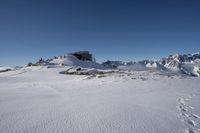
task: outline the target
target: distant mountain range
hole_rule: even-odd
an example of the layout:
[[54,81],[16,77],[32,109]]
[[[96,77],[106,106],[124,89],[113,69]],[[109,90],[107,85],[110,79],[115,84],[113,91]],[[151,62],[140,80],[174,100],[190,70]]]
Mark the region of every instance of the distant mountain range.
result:
[[181,55],[180,54],[170,55],[169,56],[156,61],[149,60],[145,60],[137,62],[132,62],[112,61],[107,61],[101,64],[103,65],[103,66],[111,68],[117,68],[123,70],[137,70],[135,71],[144,70],[150,70],[154,69],[161,71],[174,72],[178,72],[186,74],[192,76],[200,76],[200,52],[196,52],[198,53],[189,54],[185,54]]
[[85,68],[106,69],[116,69],[123,70],[136,71],[155,70],[159,71],[166,72],[180,73],[192,76],[196,76],[200,77],[200,52],[196,52],[198,53],[179,55],[181,54],[170,55],[159,60],[154,61],[150,60],[145,60],[136,62],[130,61],[131,62],[115,61],[107,61],[100,64],[94,61],[88,60],[81,60],[70,54],[68,55],[56,57],[49,59],[45,60],[41,59],[35,63],[29,63],[28,66],[48,65],[49,67],[60,66],[76,66]]
[[[107,61],[100,64],[91,59],[93,58],[91,54],[87,51],[82,51],[80,52],[76,52],[76,54],[75,55],[71,54],[55,57],[45,60],[41,59],[35,63],[30,63],[25,67],[36,66],[48,66],[49,68],[54,67],[68,66],[77,67],[87,68],[98,69],[116,69],[124,71],[126,70],[131,71],[140,71],[153,70],[163,72],[168,72],[179,73],[188,75],[192,76],[196,76],[200,77],[200,52],[195,53],[191,54],[187,54],[179,55],[181,54],[170,55],[167,57],[162,58],[159,60],[145,60],[136,62],[130,61],[131,62],[115,61]],[[19,69],[19,67],[0,67],[0,72],[5,72],[7,71]],[[88,59],[84,57],[87,57],[89,54],[90,60],[81,60],[84,59]],[[82,58],[80,54],[79,56],[78,54],[82,53],[84,58]]]

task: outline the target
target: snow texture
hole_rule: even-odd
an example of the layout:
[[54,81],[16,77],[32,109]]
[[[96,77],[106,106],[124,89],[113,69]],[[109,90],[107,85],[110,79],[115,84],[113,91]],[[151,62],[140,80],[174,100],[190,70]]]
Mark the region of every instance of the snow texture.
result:
[[[110,74],[103,78],[88,78],[88,76],[58,74],[62,71],[68,70],[71,66],[47,66],[27,67],[19,70],[0,73],[0,133],[182,133],[186,132],[191,133],[200,133],[200,78],[172,74],[168,74],[157,71],[148,70],[142,71],[121,71]],[[60,63],[59,60],[54,60],[53,63]],[[69,60],[65,60],[64,63],[69,63]],[[149,66],[156,67],[155,63]]]

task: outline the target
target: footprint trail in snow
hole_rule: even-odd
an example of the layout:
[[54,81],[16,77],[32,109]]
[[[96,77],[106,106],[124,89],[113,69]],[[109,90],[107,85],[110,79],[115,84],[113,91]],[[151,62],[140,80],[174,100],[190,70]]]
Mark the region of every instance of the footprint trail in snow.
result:
[[187,102],[191,100],[195,97],[197,96],[197,94],[194,94],[190,95],[188,97],[178,98],[178,109],[180,113],[180,118],[182,122],[186,125],[185,133],[200,133],[200,116],[196,114],[192,113],[191,109],[192,110],[195,110],[195,107],[188,105]]

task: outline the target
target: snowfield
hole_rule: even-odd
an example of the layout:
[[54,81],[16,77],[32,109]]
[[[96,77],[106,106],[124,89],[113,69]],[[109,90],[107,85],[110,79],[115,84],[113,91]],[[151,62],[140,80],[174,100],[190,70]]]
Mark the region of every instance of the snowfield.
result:
[[105,77],[101,78],[89,78],[85,75],[70,75],[60,74],[58,73],[65,70],[69,67],[55,67],[49,68],[42,65],[37,67],[31,67],[9,72],[0,73],[0,133],[185,133],[200,133],[200,78],[173,74],[167,74],[152,70],[142,71],[127,71],[116,73],[112,73]]

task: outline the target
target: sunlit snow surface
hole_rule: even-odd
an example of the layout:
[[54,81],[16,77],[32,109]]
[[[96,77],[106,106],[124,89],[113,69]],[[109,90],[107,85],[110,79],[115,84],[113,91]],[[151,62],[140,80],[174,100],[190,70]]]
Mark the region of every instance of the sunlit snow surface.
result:
[[32,67],[32,68],[0,73],[0,133],[182,133],[186,132],[191,133],[200,133],[200,78],[194,77],[175,75],[167,75],[152,71],[138,71],[122,73],[114,73],[102,78],[87,78],[87,76],[80,76],[60,74],[58,73],[68,68],[61,68]]

